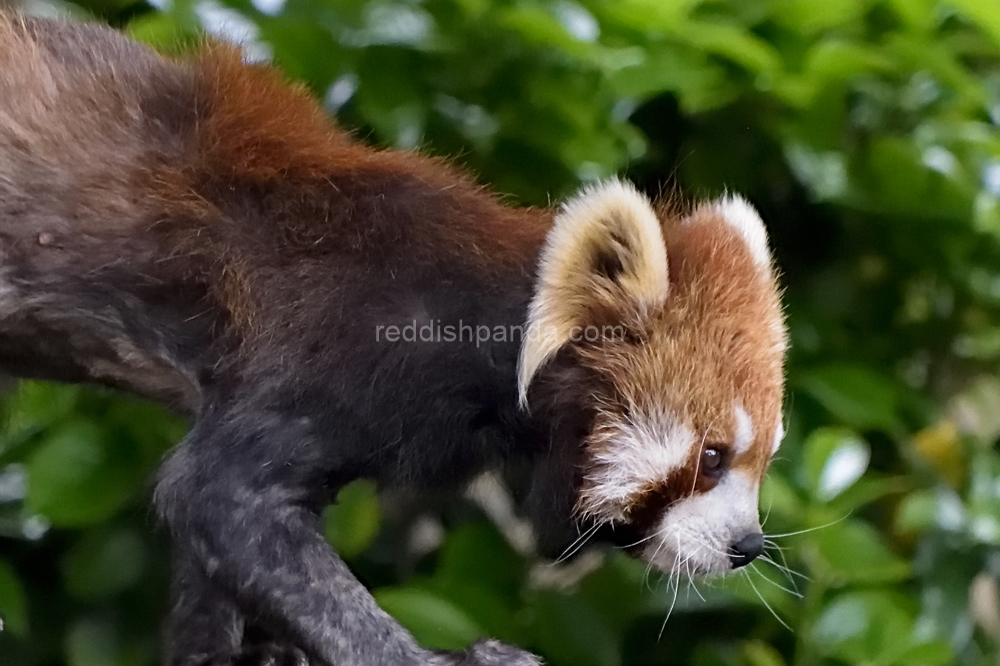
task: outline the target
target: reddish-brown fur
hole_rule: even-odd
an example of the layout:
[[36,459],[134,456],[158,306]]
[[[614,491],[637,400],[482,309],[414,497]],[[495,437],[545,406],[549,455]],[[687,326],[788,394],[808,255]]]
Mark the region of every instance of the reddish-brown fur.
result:
[[[635,496],[625,510],[645,521],[677,500],[714,488],[712,480],[699,474],[699,464],[704,446],[716,446],[727,452],[727,464],[761,481],[771,459],[772,444],[781,414],[784,337],[773,275],[756,265],[744,240],[711,208],[703,206],[683,218],[668,218],[663,228],[669,259],[670,293],[666,307],[643,316],[630,311],[626,302],[614,313],[603,308],[592,316],[593,322],[628,321],[644,344],[640,349],[629,343],[584,349],[585,362],[610,379],[607,385],[615,387],[613,395],[594,413],[597,425],[619,421],[623,409],[642,413],[666,409],[698,437],[700,444],[691,452],[684,467]],[[741,404],[755,424],[754,441],[747,451],[737,456],[730,452],[736,432],[733,404]],[[589,439],[593,454],[608,454],[617,441],[598,436]]]
[[[219,45],[206,48],[197,61],[204,92],[205,119],[199,133],[204,169],[210,173],[263,183],[292,181],[302,188],[325,186],[332,175],[351,170],[363,178],[412,178],[435,190],[453,192],[455,208],[466,215],[428,220],[433,235],[425,241],[463,261],[473,257],[488,264],[523,263],[526,256],[533,256],[544,238],[549,212],[504,207],[465,174],[444,161],[410,152],[375,150],[354,141],[334,123],[304,88],[289,85],[274,69],[246,65],[234,48]],[[295,220],[281,220],[282,224],[295,224]]]
[[731,441],[736,428],[731,407],[737,399],[752,417],[756,427],[755,439],[748,452],[734,460],[734,467],[750,470],[761,479],[771,458],[774,433],[780,418],[782,400],[784,333],[779,330],[781,308],[772,276],[759,270],[742,238],[715,214],[704,210],[695,213],[690,223],[669,225],[665,231],[666,244],[672,249],[671,284],[676,287],[673,296],[682,302],[679,319],[690,317],[687,329],[700,332],[698,344],[691,340],[687,360],[677,357],[676,376],[688,377],[686,385],[700,390],[690,392],[684,413],[694,418],[699,432],[706,432],[708,441]]
[[[550,220],[550,212],[504,206],[464,174],[442,160],[407,152],[375,150],[354,141],[332,122],[305,89],[289,86],[275,70],[245,65],[236,49],[218,45],[207,47],[196,60],[201,92],[197,101],[202,119],[197,132],[198,169],[193,173],[171,175],[172,189],[187,176],[195,183],[232,181],[288,191],[288,195],[304,202],[327,199],[331,188],[343,187],[339,178],[375,192],[408,181],[416,181],[429,192],[448,192],[447,208],[422,211],[420,197],[408,201],[412,217],[423,215],[419,233],[410,234],[411,251],[420,256],[433,254],[442,261],[472,263],[501,277],[513,271],[525,276],[533,270],[532,261],[544,239]],[[275,246],[284,252],[335,249],[378,252],[378,247],[364,248],[362,238],[371,234],[370,219],[353,220],[350,211],[325,211],[319,221],[313,210],[291,211],[268,220],[285,243]],[[253,265],[260,260],[258,250],[243,248],[232,238],[254,231],[235,229],[223,232],[197,230],[197,239],[218,238],[217,256],[225,257],[218,282],[224,287],[220,297],[236,322],[253,331],[256,310],[269,305],[254,298]],[[396,229],[391,237],[372,237],[369,243],[390,245],[398,239]],[[164,193],[164,198],[178,198],[176,188]],[[194,185],[187,192],[198,192],[194,200],[206,200]],[[205,212],[201,219],[218,217]]]

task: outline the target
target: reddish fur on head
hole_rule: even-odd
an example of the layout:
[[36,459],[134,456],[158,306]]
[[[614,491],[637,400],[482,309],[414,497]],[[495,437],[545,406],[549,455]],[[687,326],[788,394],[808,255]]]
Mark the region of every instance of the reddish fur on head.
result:
[[[582,195],[559,215],[541,260],[539,284],[531,310],[536,336],[522,351],[522,390],[526,396],[531,381],[553,355],[567,348],[595,379],[589,431],[577,509],[582,516],[600,522],[630,525],[647,534],[659,533],[646,554],[665,570],[684,559],[694,571],[717,572],[730,567],[725,552],[745,535],[759,532],[756,505],[758,488],[779,439],[786,336],[763,224],[744,200],[732,198],[696,207],[687,215],[656,214],[646,199],[627,186],[611,183]],[[599,327],[621,324],[621,335],[591,340],[573,339],[565,333],[573,327]],[[717,454],[721,470],[702,469],[705,460]]]

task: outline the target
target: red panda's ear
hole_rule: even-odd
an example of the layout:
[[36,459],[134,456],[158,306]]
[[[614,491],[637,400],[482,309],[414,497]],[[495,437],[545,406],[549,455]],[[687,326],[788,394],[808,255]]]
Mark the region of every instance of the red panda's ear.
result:
[[649,200],[629,184],[614,180],[585,190],[567,203],[556,217],[541,254],[534,296],[532,300],[519,363],[519,388],[521,403],[525,404],[528,386],[539,368],[582,328],[597,323],[594,318],[595,310],[613,311],[626,307],[640,311],[663,304],[668,292],[667,254],[660,222]]
[[742,197],[737,195],[728,195],[705,206],[718,215],[733,229],[741,236],[758,266],[770,269],[772,261],[768,243],[768,238],[765,226],[760,216],[754,207]]

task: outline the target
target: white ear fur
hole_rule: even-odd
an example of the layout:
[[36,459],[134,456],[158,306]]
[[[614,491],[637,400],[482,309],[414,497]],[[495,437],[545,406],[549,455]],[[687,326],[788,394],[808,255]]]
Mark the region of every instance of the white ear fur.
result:
[[771,260],[766,229],[762,220],[752,205],[739,195],[729,195],[720,199],[712,205],[715,209],[731,227],[738,231],[745,241],[758,265],[767,267],[771,266]]
[[[519,359],[518,386],[521,405],[526,404],[528,386],[539,368],[572,337],[574,327],[585,326],[588,307],[623,295],[640,307],[656,305],[664,302],[668,289],[667,255],[661,225],[649,200],[630,184],[612,180],[586,189],[564,205],[562,210],[555,218],[541,254],[535,292],[530,306],[527,325]],[[616,270],[613,276],[602,274],[601,267],[604,260],[611,260]]]

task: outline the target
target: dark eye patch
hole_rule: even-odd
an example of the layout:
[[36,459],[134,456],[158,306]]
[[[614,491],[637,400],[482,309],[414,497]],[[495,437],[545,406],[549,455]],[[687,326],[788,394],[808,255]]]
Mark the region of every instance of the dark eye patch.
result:
[[709,491],[714,488],[729,469],[732,458],[732,447],[727,444],[709,442],[694,450],[685,465],[671,473],[667,478],[652,484],[638,494],[626,511],[628,523],[642,532],[647,532],[653,528],[670,506],[688,497]]

